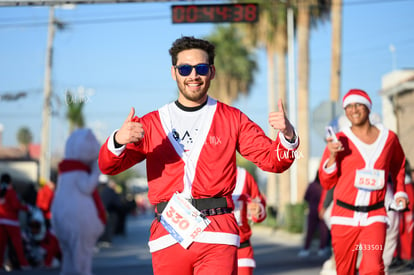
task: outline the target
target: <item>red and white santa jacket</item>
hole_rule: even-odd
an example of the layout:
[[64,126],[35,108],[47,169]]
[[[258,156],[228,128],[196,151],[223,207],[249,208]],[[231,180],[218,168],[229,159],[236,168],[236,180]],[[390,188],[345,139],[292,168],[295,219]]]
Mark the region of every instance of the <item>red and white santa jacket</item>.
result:
[[[232,195],[235,207],[234,212],[235,217],[240,229],[240,244],[250,240],[252,232],[249,222],[249,217],[253,223],[259,223],[265,220],[266,216],[266,201],[263,195],[260,191],[258,186],[255,180],[251,174],[244,168],[238,167],[237,170],[237,179],[235,188]],[[261,208],[259,216],[254,216],[248,217],[247,204],[252,201],[258,202],[260,208]]]
[[[133,118],[142,124],[145,131],[145,136],[140,142],[116,148],[114,142],[114,133],[110,136],[102,147],[99,156],[99,166],[102,173],[112,175],[117,174],[144,160],[146,164],[148,184],[148,197],[151,204],[155,205],[161,202],[168,202],[175,192],[184,193],[195,199],[217,197],[226,197],[228,206],[233,209],[232,195],[236,181],[236,151],[265,171],[280,173],[288,169],[293,162],[299,141],[292,144],[285,140],[280,132],[275,142],[265,135],[262,129],[239,110],[219,102],[209,97],[205,106],[207,115],[203,117],[202,126],[191,151],[186,153],[174,137],[169,108],[170,103],[155,111],[151,112],[140,118]],[[217,243],[233,245],[239,245],[238,227],[232,213],[207,217],[211,222],[205,230],[197,237],[196,242],[207,243]],[[161,224],[156,222],[152,225],[149,245],[151,253],[177,243],[167,232]]]
[[51,207],[54,196],[54,192],[48,184],[46,184],[41,188],[39,189],[36,202],[37,207],[41,209],[46,219],[52,220],[51,219],[51,215],[52,217],[51,211]]
[[16,192],[11,185],[9,185],[3,197],[0,198],[0,224],[10,225],[15,226],[21,226],[18,218],[19,211],[28,211],[28,206],[24,204],[20,201]]
[[[352,206],[360,206],[364,207],[378,205],[384,201],[386,192],[388,175],[390,174],[394,183],[394,198],[401,197],[407,197],[404,185],[404,174],[405,156],[401,145],[395,133],[387,129],[381,125],[375,125],[381,131],[376,141],[372,144],[365,144],[354,135],[350,128],[346,128],[341,132],[337,133],[337,137],[342,143],[344,147],[344,151],[338,153],[336,163],[330,167],[326,167],[330,152],[326,147],[321,160],[319,172],[320,180],[322,186],[327,189],[335,187],[333,199],[334,203],[331,216],[331,221],[332,225],[367,226],[376,222],[388,222],[385,206],[377,209],[366,212],[355,211],[338,205],[338,200]],[[368,190],[355,187],[357,170],[362,170],[365,169],[374,169],[378,171],[383,171],[383,176],[384,188],[376,190]]]

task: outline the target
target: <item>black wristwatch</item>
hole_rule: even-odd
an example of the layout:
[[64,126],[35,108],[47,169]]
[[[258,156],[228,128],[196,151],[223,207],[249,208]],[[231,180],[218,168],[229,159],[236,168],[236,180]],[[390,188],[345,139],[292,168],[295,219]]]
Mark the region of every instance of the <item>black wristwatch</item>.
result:
[[123,145],[116,142],[115,135],[116,137],[116,132],[113,137],[114,145],[116,149],[122,147]]
[[296,135],[294,135],[291,139],[287,139],[285,136],[285,139],[290,143],[295,143],[296,137]]

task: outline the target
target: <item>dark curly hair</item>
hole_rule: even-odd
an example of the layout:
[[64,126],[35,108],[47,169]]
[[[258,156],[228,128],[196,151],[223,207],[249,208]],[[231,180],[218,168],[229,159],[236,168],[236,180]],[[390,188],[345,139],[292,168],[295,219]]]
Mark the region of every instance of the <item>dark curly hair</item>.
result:
[[190,49],[200,49],[205,51],[208,55],[209,59],[209,63],[210,65],[214,64],[215,51],[215,47],[213,44],[206,40],[196,38],[192,36],[181,36],[183,37],[179,38],[173,42],[172,46],[169,51],[170,54],[172,58],[172,65],[176,65],[177,63],[177,55],[182,51]]
[[5,173],[1,175],[0,184],[0,198],[3,198],[5,196],[7,189],[8,186],[11,182],[11,178],[9,174],[7,173]]

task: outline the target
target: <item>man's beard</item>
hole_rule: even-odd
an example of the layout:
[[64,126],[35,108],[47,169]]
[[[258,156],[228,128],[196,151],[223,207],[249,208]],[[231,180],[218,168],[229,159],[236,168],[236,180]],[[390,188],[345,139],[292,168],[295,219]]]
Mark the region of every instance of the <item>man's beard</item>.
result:
[[208,91],[210,84],[210,82],[205,82],[205,85],[203,89],[197,92],[190,92],[185,89],[186,86],[182,87],[183,86],[178,85],[179,91],[187,100],[195,102],[199,102],[200,100],[204,98]]

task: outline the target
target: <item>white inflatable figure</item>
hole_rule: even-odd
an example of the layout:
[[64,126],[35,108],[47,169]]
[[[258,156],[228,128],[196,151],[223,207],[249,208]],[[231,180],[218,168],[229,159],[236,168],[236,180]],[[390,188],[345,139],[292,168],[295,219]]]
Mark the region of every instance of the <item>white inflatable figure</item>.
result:
[[104,232],[104,222],[99,218],[95,200],[93,194],[96,193],[96,189],[100,172],[97,163],[100,145],[96,138],[90,129],[80,129],[73,132],[66,142],[64,159],[59,165],[59,177],[55,195],[52,206],[52,225],[60,244],[63,257],[62,262],[62,266],[60,275],[92,275],[92,262],[95,244],[99,237]]

